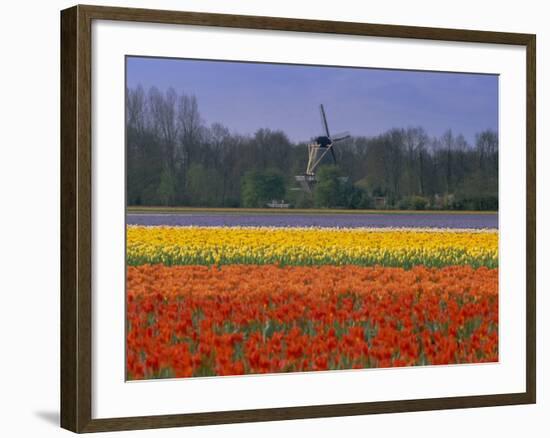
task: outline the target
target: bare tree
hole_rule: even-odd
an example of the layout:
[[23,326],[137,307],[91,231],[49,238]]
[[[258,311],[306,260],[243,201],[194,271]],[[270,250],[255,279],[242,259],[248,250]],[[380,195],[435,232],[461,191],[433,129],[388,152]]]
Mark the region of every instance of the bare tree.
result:
[[400,195],[400,182],[402,175],[403,159],[403,131],[398,129],[392,129],[389,133],[385,134],[384,139],[385,146],[384,155],[384,166],[394,202]]
[[404,138],[407,160],[407,166],[409,177],[409,189],[414,192],[417,189],[422,196],[424,193],[424,174],[426,146],[428,142],[428,137],[425,131],[422,127],[407,128],[404,134]]
[[479,167],[481,171],[486,170],[486,167],[490,164],[498,167],[498,137],[496,133],[492,131],[486,130],[476,135],[476,149],[478,154],[479,160]]
[[175,121],[175,107],[177,96],[174,88],[169,88],[163,95],[156,87],[152,87],[149,92],[149,106],[151,114],[152,129],[157,132],[162,141],[167,168],[173,171],[175,156],[175,150],[177,131],[177,127]]
[[454,138],[451,130],[449,128],[443,135],[442,139],[442,143],[445,153],[445,190],[447,194],[451,193],[453,186],[453,175],[452,171],[453,165],[453,155],[452,153],[454,145]]
[[181,94],[178,99],[177,120],[177,124],[179,131],[179,144],[180,152],[179,157],[183,168],[187,167],[189,161],[193,159],[193,155],[196,153],[199,143],[202,124],[197,102],[196,97]]
[[143,133],[146,126],[146,102],[145,93],[142,86],[138,85],[135,89],[127,89],[126,96],[126,112],[128,125],[133,127],[138,132]]

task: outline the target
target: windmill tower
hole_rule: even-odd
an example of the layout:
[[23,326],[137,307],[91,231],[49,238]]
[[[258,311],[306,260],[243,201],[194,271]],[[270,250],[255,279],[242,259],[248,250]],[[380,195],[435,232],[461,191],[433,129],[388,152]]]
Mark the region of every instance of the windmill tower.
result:
[[309,193],[312,193],[313,187],[317,180],[316,177],[316,170],[323,160],[326,155],[330,152],[333,162],[337,163],[334,147],[336,143],[350,137],[349,133],[346,132],[331,136],[329,129],[323,104],[321,104],[320,109],[321,121],[324,134],[315,138],[308,146],[308,161],[305,174],[295,176],[296,181],[299,182],[303,190]]

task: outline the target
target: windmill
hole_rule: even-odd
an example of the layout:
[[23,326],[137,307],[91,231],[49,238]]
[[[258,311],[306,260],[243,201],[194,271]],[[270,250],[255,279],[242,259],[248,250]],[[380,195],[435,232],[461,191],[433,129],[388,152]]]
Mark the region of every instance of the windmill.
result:
[[331,136],[329,129],[323,104],[321,104],[320,109],[321,121],[324,134],[315,138],[312,143],[308,144],[308,161],[305,174],[295,176],[296,181],[298,181],[305,192],[312,193],[312,188],[316,181],[316,177],[315,172],[317,168],[329,152],[335,164],[337,161],[334,149],[336,143],[350,137],[349,133],[346,132]]

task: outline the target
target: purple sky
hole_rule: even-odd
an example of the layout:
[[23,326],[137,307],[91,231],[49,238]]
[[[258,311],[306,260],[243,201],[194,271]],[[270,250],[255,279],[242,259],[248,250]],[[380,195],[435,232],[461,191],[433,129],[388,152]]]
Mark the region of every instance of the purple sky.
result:
[[202,119],[208,124],[219,121],[233,132],[252,134],[259,128],[281,129],[294,141],[306,141],[322,132],[318,106],[324,104],[331,133],[348,131],[353,135],[376,135],[394,127],[423,126],[429,134],[439,136],[449,127],[456,134],[462,133],[469,142],[473,143],[476,133],[486,129],[498,130],[498,76],[466,73],[451,73],[317,66],[308,66],[155,58],[127,57],[127,85],[132,88],[140,84],[147,90],[151,85],[163,90],[169,87],[197,97]]

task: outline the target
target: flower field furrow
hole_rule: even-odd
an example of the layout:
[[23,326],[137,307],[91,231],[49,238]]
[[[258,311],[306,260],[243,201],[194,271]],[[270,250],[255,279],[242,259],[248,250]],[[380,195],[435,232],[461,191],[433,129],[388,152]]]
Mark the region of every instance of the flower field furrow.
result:
[[396,230],[319,228],[187,227],[153,227],[129,226],[127,230],[127,263],[135,267],[144,264],[185,265],[274,264],[285,265],[347,265],[401,267],[409,269],[417,265],[436,267],[455,265],[485,266],[491,268],[498,268],[498,235],[497,231],[451,230],[440,231],[400,229]]
[[328,266],[233,265],[229,266],[171,266],[147,265],[129,266],[127,272],[127,379],[246,374],[439,364],[474,363],[498,360],[498,270],[485,267],[451,266],[436,269],[418,266],[409,269],[385,267]]

